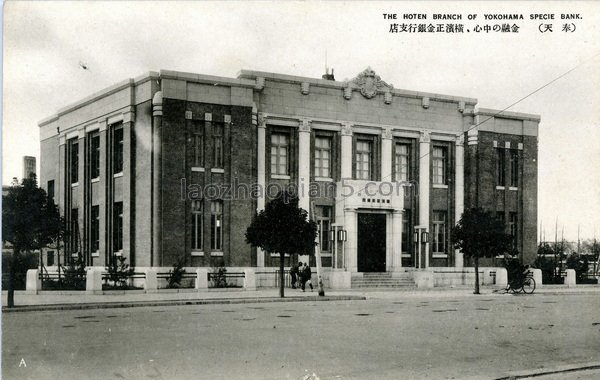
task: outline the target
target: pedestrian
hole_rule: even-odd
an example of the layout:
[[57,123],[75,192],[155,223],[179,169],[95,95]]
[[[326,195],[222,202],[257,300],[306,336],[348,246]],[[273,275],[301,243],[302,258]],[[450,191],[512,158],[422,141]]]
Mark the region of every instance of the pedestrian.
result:
[[[304,263],[300,262],[299,261],[298,268],[298,275],[300,284],[299,288],[304,292],[305,290],[306,276],[304,271],[305,267],[302,264]],[[306,265],[306,264],[307,263],[303,264]]]
[[308,283],[312,292],[313,291],[313,287],[311,279],[312,275],[311,269],[308,263],[304,263],[303,272],[302,270],[304,277],[304,282],[302,287],[304,292],[305,286],[305,284]]
[[290,272],[291,280],[291,285],[292,289],[296,289],[297,280],[298,272],[298,266],[293,264],[289,271]]
[[302,268],[303,270],[302,262],[299,262],[296,269],[297,279],[297,289],[302,290],[303,278]]

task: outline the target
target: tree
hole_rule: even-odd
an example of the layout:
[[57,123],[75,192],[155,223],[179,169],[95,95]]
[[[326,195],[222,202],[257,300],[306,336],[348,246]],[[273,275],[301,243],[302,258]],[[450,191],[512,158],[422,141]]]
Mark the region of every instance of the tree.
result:
[[278,194],[276,198],[267,203],[266,207],[254,217],[246,232],[246,242],[254,247],[258,247],[268,253],[280,253],[280,297],[284,298],[284,257],[286,253],[292,255],[296,254],[313,255],[317,230],[317,224],[313,221],[308,219],[308,212],[298,207],[298,198],[288,192],[284,191]]
[[575,270],[576,274],[576,279],[577,283],[585,283],[587,280],[587,276],[589,265],[588,258],[586,255],[582,255],[576,252],[572,252],[567,258],[566,261],[566,265],[567,269],[571,269]]
[[556,251],[555,250],[557,247],[545,242],[541,242],[538,246],[537,257],[532,266],[539,269],[542,271],[542,280],[543,284],[559,284],[563,281],[559,274],[557,276],[557,269],[559,265]]
[[126,258],[122,256],[115,256],[111,263],[106,267],[108,281],[112,283],[112,285],[108,285],[115,289],[127,290],[129,287],[128,283],[130,278],[134,275],[135,269],[130,267],[126,262]]
[[505,233],[505,226],[502,221],[494,217],[491,213],[479,208],[473,208],[464,212],[459,222],[452,230],[452,241],[456,249],[460,249],[466,257],[472,258],[474,262],[475,274],[475,287],[474,294],[480,294],[479,289],[479,258],[484,257],[493,257],[504,254],[510,251],[512,243],[512,237]]
[[600,242],[597,241],[595,237],[594,238],[583,242],[582,246],[583,250],[587,254],[589,261],[592,265],[592,274],[598,277],[600,268],[599,266],[600,250]]
[[14,249],[9,263],[8,300],[8,307],[14,307],[14,289],[13,284],[15,273],[15,264],[19,256],[23,253],[29,253],[46,247],[55,240],[57,236],[62,236],[62,229],[64,229],[64,221],[60,215],[58,207],[54,204],[53,200],[49,198],[44,190],[38,187],[36,178],[33,174],[30,178],[23,179],[20,185],[14,185],[10,187],[7,194],[3,196],[2,219],[2,235],[3,243],[10,243]]

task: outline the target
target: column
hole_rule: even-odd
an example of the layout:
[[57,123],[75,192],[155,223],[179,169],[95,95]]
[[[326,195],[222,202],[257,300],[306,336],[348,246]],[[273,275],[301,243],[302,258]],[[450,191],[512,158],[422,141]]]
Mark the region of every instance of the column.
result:
[[106,119],[99,123],[100,147],[100,176],[98,185],[99,185],[98,189],[100,202],[99,213],[99,257],[93,258],[92,262],[94,266],[106,267],[107,263],[105,261],[108,249],[106,235],[107,237],[107,208],[109,205],[109,198],[107,195],[107,188],[109,181],[113,179],[108,177],[110,172],[112,177],[111,171],[107,170],[107,164],[109,160],[108,156],[109,148],[108,146],[109,142]]
[[357,216],[356,209],[352,208],[347,208],[344,210],[345,214],[345,228],[347,232],[347,240],[345,243],[345,260],[347,271],[352,272],[357,272]]
[[387,181],[389,182],[393,180],[392,157],[392,148],[393,150],[392,141],[393,137],[391,128],[387,128],[382,130],[382,138],[381,161],[381,181]]
[[88,158],[86,155],[86,145],[88,141],[86,134],[85,129],[80,129],[78,132],[78,175],[77,198],[74,202],[76,202],[78,210],[78,216],[77,227],[79,236],[77,240],[79,245],[76,250],[86,266],[89,264],[87,237],[87,225],[88,215],[91,204],[89,204],[87,195],[90,190],[89,174],[87,173],[86,168],[88,162]]
[[[458,223],[464,210],[464,136],[462,133],[456,138],[455,145],[455,187],[454,191],[455,203],[455,224]],[[456,268],[463,268],[464,265],[463,254],[460,250],[456,249],[455,252],[455,256],[454,260]]]
[[[57,197],[55,198],[58,205],[60,214],[66,217],[68,215],[69,203],[68,199],[70,198],[71,191],[71,187],[69,183],[67,166],[68,162],[68,147],[65,134],[59,135],[58,160],[59,161],[57,170],[58,176],[56,179],[58,186],[56,190]],[[61,249],[57,249],[55,263],[56,266],[66,263],[65,257],[66,257],[68,237],[63,239]]]
[[310,147],[311,121],[308,119],[303,119],[299,124],[299,151],[298,158],[299,156],[298,177],[298,187],[299,207],[309,212],[310,214],[310,199],[309,194],[310,172]]
[[[266,120],[262,114],[257,114],[256,125],[257,123],[257,185],[260,191],[257,200],[257,213],[263,210],[265,206],[265,193],[266,189],[265,168],[265,154],[266,144],[265,140],[266,136]],[[265,256],[263,250],[257,247],[257,267],[264,267]],[[256,113],[256,109],[254,108],[252,113]],[[254,114],[253,116],[253,122],[254,120]]]
[[349,123],[347,123],[342,126],[341,135],[341,179],[352,179],[352,164],[353,160],[352,145],[352,125]]
[[162,165],[161,160],[162,132],[161,134],[163,112],[162,111],[163,100],[161,90],[154,94],[152,102],[153,106],[153,119],[152,158],[153,164],[152,168],[153,172],[152,183],[152,209],[153,207],[152,216],[152,251],[151,266],[162,266],[162,251],[161,247],[162,243],[162,226],[161,193],[161,171]]
[[[429,192],[430,194],[430,135],[429,131],[421,131],[419,147],[419,207],[419,225],[429,232],[430,211],[429,213],[430,199]],[[429,243],[424,244],[425,254],[425,267],[429,267]]]
[[127,258],[127,263],[132,267],[136,266],[135,257],[135,244],[131,239],[135,226],[132,220],[132,212],[134,209],[134,204],[133,200],[135,196],[132,192],[132,186],[133,180],[132,176],[133,170],[132,166],[134,163],[134,154],[132,140],[134,124],[134,114],[131,109],[123,113],[123,171],[122,184],[123,218],[123,236],[122,240],[123,248],[123,256]]
[[[467,141],[467,153],[469,157],[470,173],[466,187],[467,203],[468,207],[476,207],[479,205],[478,196],[478,181],[479,179],[477,154],[478,150],[478,130],[475,126],[471,126],[467,133],[468,140]],[[478,119],[474,122],[478,124]]]
[[402,210],[394,210],[392,213],[392,240],[393,254],[392,271],[400,271],[402,267],[402,244],[403,212]]

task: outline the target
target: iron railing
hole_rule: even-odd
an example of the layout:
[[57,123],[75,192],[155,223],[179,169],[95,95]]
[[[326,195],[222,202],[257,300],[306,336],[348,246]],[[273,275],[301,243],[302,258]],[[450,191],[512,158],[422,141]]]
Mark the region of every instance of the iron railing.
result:
[[[172,275],[172,272],[157,272],[157,280],[165,280],[163,281],[159,281],[158,284],[159,289],[165,288],[170,289],[168,288],[175,289],[179,288],[181,289],[190,288],[194,288],[197,276],[197,273],[187,272],[182,273],[181,277],[181,281],[178,286],[171,286],[170,288],[168,282]],[[165,286],[161,287],[164,282]]]
[[245,272],[231,272],[217,273],[209,272],[208,275],[209,288],[228,288],[243,287],[243,285],[239,283],[238,279],[242,278],[243,280],[245,277]]

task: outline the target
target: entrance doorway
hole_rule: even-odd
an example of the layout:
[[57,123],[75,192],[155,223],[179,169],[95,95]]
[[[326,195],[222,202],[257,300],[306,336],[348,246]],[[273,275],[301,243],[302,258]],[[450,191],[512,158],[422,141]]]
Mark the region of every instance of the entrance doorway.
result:
[[357,249],[357,254],[358,258],[357,267],[358,272],[386,272],[386,215],[379,213],[358,213],[358,233],[357,238],[358,242]]

